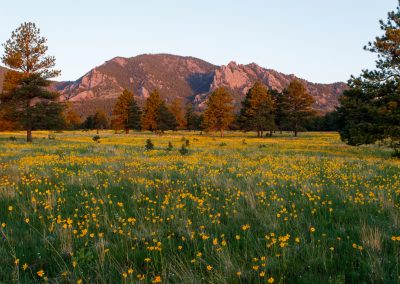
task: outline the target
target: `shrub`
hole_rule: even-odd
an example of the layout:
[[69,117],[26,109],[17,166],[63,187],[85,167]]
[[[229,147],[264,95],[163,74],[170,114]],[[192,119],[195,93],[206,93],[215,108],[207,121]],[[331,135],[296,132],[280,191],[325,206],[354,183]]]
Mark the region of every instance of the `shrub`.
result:
[[152,150],[154,149],[154,145],[151,140],[152,139],[147,139],[146,142],[145,148],[147,151]]
[[227,146],[228,145],[224,142],[223,142],[218,145],[221,147]]
[[188,150],[186,146],[184,145],[186,144],[182,144],[181,149],[179,151],[181,155],[185,155],[188,154],[189,151]]
[[167,150],[170,151],[173,149],[173,144],[170,142],[168,142],[168,145]]
[[14,136],[10,136],[9,139],[11,141],[15,141],[18,139]]
[[394,149],[394,152],[392,153],[392,157],[396,158],[400,158],[400,150],[398,149]]
[[100,143],[100,138],[102,138],[98,135],[94,135],[96,136],[93,136],[92,140],[95,142]]

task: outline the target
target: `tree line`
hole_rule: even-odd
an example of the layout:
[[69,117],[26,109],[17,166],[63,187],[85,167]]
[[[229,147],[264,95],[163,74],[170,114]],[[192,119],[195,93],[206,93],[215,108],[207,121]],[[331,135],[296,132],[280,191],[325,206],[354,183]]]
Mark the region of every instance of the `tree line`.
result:
[[148,130],[161,133],[167,130],[195,130],[218,131],[222,137],[227,129],[247,131],[255,131],[258,137],[263,137],[266,131],[271,136],[274,131],[291,130],[296,137],[298,132],[304,129],[307,120],[315,115],[312,106],[314,100],[307,92],[303,84],[297,80],[293,80],[283,93],[270,90],[263,84],[259,80],[250,88],[241,104],[240,113],[235,113],[232,96],[226,88],[220,86],[209,96],[204,113],[198,113],[191,104],[184,105],[182,101],[178,99],[173,100],[168,106],[160,96],[158,90],[153,90],[145,102],[142,110],[136,101],[132,92],[124,90],[117,100],[110,119],[101,110],[88,117],[83,123],[79,121],[78,116],[74,110],[70,109],[65,117],[69,128],[78,129],[102,129],[111,128],[116,131],[124,131],[128,134],[130,130]]

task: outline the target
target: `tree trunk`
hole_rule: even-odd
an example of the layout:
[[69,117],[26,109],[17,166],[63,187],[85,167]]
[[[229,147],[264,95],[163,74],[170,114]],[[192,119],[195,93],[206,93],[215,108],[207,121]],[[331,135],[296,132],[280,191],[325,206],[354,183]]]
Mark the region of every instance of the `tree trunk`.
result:
[[27,133],[27,142],[31,143],[32,141],[32,130],[30,126],[28,126]]
[[129,134],[129,128],[126,128],[125,131],[126,134]]
[[298,130],[296,128],[294,131],[294,135],[296,138],[298,134]]
[[260,132],[261,131],[257,130],[257,137],[260,137]]
[[30,105],[30,100],[28,100],[27,105],[27,122],[26,126],[27,132],[27,141],[28,143],[32,143],[32,119]]
[[222,128],[221,131],[220,129],[221,137],[224,137],[224,130]]
[[273,133],[272,129],[271,131],[270,129],[270,137],[272,137]]
[[97,128],[96,131],[97,134],[99,134],[99,128]]

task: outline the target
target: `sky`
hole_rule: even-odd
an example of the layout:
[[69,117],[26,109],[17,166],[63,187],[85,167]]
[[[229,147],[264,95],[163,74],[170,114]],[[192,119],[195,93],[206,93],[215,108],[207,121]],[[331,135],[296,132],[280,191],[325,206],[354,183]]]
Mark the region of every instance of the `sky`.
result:
[[[231,60],[244,65],[254,62],[265,68],[270,68],[288,74],[294,74],[309,81],[319,83],[328,83],[348,80],[351,74],[358,75],[362,69],[374,68],[375,55],[363,50],[363,46],[382,33],[379,27],[379,19],[386,19],[387,12],[396,9],[397,0],[220,0],[115,0],[111,1],[95,0],[16,0],[0,3],[0,43],[4,43],[22,22],[34,22],[41,30],[41,34],[48,39],[49,55],[56,56],[57,66],[63,73],[57,80],[76,80],[91,69],[117,56],[130,57],[146,53],[167,53],[200,58],[216,65],[227,65]],[[5,51],[0,45],[0,56]]]

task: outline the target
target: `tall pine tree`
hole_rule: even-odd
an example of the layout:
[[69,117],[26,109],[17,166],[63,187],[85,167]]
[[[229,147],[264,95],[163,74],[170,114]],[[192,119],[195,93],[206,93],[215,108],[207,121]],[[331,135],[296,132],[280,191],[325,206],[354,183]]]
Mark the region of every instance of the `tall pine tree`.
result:
[[186,107],[185,118],[185,122],[187,130],[196,130],[201,129],[201,116],[197,115],[192,104],[188,104]]
[[142,128],[145,130],[155,131],[176,130],[178,123],[173,113],[169,109],[161,98],[157,90],[154,90],[147,99],[145,103],[144,112],[142,119]]
[[112,123],[113,127],[116,131],[119,130],[124,129],[126,134],[128,134],[130,129],[140,129],[140,119],[141,113],[140,109],[135,100],[133,93],[125,89],[122,94],[118,98],[113,110],[113,118]]
[[93,125],[93,126],[96,130],[97,134],[99,134],[99,130],[102,129],[107,129],[109,126],[109,124],[107,116],[103,111],[99,111],[99,109],[93,116],[93,121],[92,119]]
[[142,129],[147,130],[153,131],[157,130],[158,111],[163,102],[160,96],[158,91],[156,89],[151,92],[149,97],[147,98],[145,103],[143,116],[142,119]]
[[170,105],[169,108],[172,113],[173,114],[178,125],[177,127],[181,129],[185,129],[186,125],[185,114],[183,108],[181,99],[175,98]]
[[[58,94],[47,90],[50,83],[48,80],[59,75],[60,71],[53,69],[55,65],[55,58],[51,56],[46,56],[48,48],[46,45],[46,39],[40,35],[40,31],[33,22],[23,23],[23,24],[13,32],[10,39],[4,44],[4,54],[1,59],[4,64],[13,70],[6,75],[3,93],[1,97],[2,107],[13,112],[15,120],[24,127],[27,132],[27,141],[32,143],[32,130],[34,127],[35,116],[41,116],[45,107],[47,114],[55,118],[62,115],[62,106],[55,106]],[[45,118],[50,120],[50,117]]]
[[224,136],[224,132],[235,119],[233,111],[232,98],[229,92],[223,87],[219,87],[212,93],[208,99],[207,103],[207,107],[204,113],[203,126],[208,131],[219,131],[222,137]]
[[380,21],[380,27],[384,34],[376,38],[374,42],[370,42],[364,49],[377,54],[378,58],[375,70],[364,70],[359,78],[352,76],[348,83],[350,88],[349,90],[345,91],[340,99],[341,105],[338,111],[340,127],[339,131],[342,140],[351,145],[371,144],[377,141],[389,140],[391,145],[395,150],[396,155],[400,155],[398,148],[400,147],[400,1],[396,10],[388,13],[387,21]]
[[297,136],[299,131],[306,120],[315,114],[314,110],[312,108],[314,101],[313,97],[308,93],[304,85],[298,80],[293,80],[285,91],[282,97],[280,105],[280,109],[283,115],[283,118],[286,124],[294,133],[295,138]]
[[239,120],[240,124],[242,130],[249,131],[257,131],[257,136],[259,137],[263,136],[263,132],[266,130],[270,130],[270,135],[272,135],[272,131],[276,128],[274,116],[275,103],[273,99],[270,95],[266,87],[259,81],[257,81],[252,88],[248,91],[244,100],[242,103],[242,108],[240,114]]

